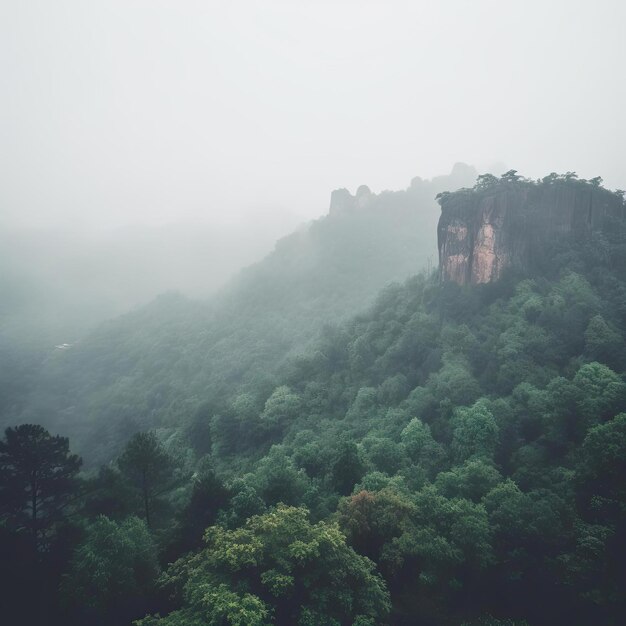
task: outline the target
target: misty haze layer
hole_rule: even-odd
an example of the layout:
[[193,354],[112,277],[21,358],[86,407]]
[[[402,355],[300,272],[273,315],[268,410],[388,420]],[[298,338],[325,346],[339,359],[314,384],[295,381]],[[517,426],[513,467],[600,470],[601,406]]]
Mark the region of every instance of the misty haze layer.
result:
[[601,174],[609,188],[626,188],[622,156],[626,138],[626,84],[617,70],[626,62],[626,6],[621,0],[497,2],[493,0],[428,2],[350,0],[339,2],[212,2],[36,0],[29,2],[3,2],[0,8],[0,172],[0,223],[90,228],[115,225],[167,223],[190,219],[215,223],[231,216],[263,215],[277,208],[310,218],[322,215],[329,189],[366,183],[375,191],[402,188],[415,172],[428,177],[448,171],[455,161],[471,162],[482,172],[499,160],[533,177],[573,169],[586,179]]
[[[353,194],[344,188],[332,192],[328,215],[312,222],[278,241],[272,252],[234,277],[208,299],[195,301],[174,293],[97,327],[105,311],[121,305],[122,299],[147,294],[169,277],[183,285],[195,279],[197,289],[207,271],[215,281],[225,261],[208,244],[208,232],[198,231],[185,247],[172,231],[165,232],[161,243],[188,256],[162,255],[160,249],[140,245],[142,238],[134,238],[135,248],[123,248],[125,256],[100,255],[102,248],[92,250],[79,263],[59,264],[37,275],[37,264],[29,266],[38,282],[7,282],[4,316],[0,317],[0,343],[5,359],[0,375],[0,409],[3,421],[37,422],[75,433],[75,444],[80,446],[84,436],[98,448],[98,458],[107,459],[115,451],[121,434],[134,431],[141,425],[174,425],[205,394],[227,396],[273,373],[289,355],[303,349],[325,324],[334,324],[368,306],[381,288],[434,267],[437,251],[435,232],[440,210],[435,198],[438,193],[471,185],[476,177],[476,169],[458,162],[449,174],[426,180],[415,176],[405,190],[375,194],[363,185]],[[163,384],[159,381],[170,379],[173,371],[183,375],[179,382]],[[39,249],[39,258],[50,253],[49,245]],[[55,294],[53,284],[66,286],[60,295]],[[122,267],[134,252],[135,264]],[[191,276],[185,274],[184,260],[190,264]],[[198,249],[189,249],[189,243],[198,241]],[[263,242],[257,232],[256,247]],[[211,260],[222,264],[213,269]],[[2,396],[10,399],[3,407]]]

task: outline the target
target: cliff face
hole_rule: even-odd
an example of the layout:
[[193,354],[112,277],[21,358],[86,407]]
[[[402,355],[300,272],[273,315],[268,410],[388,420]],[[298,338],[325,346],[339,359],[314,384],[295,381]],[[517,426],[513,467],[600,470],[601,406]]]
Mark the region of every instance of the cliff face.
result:
[[485,283],[496,281],[507,267],[530,268],[535,255],[540,254],[557,238],[568,237],[580,241],[588,240],[594,232],[610,230],[617,219],[624,219],[626,213],[623,199],[618,195],[597,186],[578,181],[546,183],[502,183],[485,190],[464,190],[443,196],[440,200],[442,211],[438,226],[439,270],[442,280],[451,280],[461,285]]

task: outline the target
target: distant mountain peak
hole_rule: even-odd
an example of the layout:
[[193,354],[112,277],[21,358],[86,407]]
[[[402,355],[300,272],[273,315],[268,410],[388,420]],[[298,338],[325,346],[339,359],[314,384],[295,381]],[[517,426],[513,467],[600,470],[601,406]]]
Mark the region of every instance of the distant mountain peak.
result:
[[[434,177],[430,179],[423,179],[418,176],[411,179],[410,186],[406,191],[429,194],[434,197],[436,193],[445,189],[451,191],[473,183],[477,176],[477,170],[472,166],[462,162],[456,162],[449,174]],[[329,209],[329,214],[339,214],[349,211],[367,208],[380,196],[372,192],[368,185],[362,184],[356,189],[356,194],[352,195],[348,189],[344,188],[335,189],[331,194]]]

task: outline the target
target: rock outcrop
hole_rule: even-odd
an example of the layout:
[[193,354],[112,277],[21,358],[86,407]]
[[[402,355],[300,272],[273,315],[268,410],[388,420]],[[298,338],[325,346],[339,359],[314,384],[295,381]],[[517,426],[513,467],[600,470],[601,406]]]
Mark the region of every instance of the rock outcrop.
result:
[[344,188],[335,190],[331,194],[329,213],[333,214],[352,211],[353,210],[365,208],[375,197],[367,185],[361,185],[357,190],[356,195],[352,196],[348,190]]
[[329,213],[333,215],[349,214],[354,211],[375,207],[380,203],[397,205],[402,204],[412,204],[419,205],[422,209],[425,204],[434,205],[433,199],[436,194],[444,190],[455,190],[473,183],[477,175],[475,168],[463,163],[456,163],[449,174],[435,177],[429,180],[418,177],[413,178],[407,190],[393,192],[385,190],[379,194],[373,193],[367,185],[360,185],[353,196],[348,189],[343,188],[332,191],[330,200]]
[[608,232],[626,216],[625,204],[621,196],[592,183],[554,179],[548,182],[500,181],[481,189],[466,189],[440,196],[441,214],[438,226],[439,268],[441,279],[453,281],[461,285],[487,283],[497,280],[508,266],[526,269],[558,238],[566,237],[579,241],[589,240],[596,231]]

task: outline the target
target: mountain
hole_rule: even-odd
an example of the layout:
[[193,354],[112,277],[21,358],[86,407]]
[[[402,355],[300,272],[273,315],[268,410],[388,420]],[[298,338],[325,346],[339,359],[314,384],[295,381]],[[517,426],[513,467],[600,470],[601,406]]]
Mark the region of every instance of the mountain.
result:
[[[84,341],[51,354],[21,416],[50,417],[80,444],[89,470],[81,477],[67,439],[52,437],[38,425],[8,431],[1,446],[3,502],[0,546],[10,557],[0,562],[0,578],[9,592],[6,614],[23,618],[44,606],[48,623],[161,626],[202,623],[433,626],[616,626],[623,621],[626,577],[626,269],[622,194],[603,190],[599,182],[552,178],[529,182],[510,172],[499,178],[481,176],[473,188],[441,197],[440,232],[459,241],[456,220],[463,220],[470,243],[486,224],[493,227],[491,252],[508,261],[475,281],[425,271],[384,287],[367,307],[351,313],[364,296],[349,289],[352,280],[368,293],[385,273],[375,274],[373,263],[390,268],[416,249],[398,245],[408,222],[397,216],[413,215],[364,189],[333,194],[332,214],[281,242],[269,258],[248,270],[213,302],[195,302],[171,293],[103,327]],[[41,509],[30,504],[34,448],[64,473],[39,487],[50,503]],[[525,229],[507,228],[521,215]],[[502,220],[493,219],[488,207],[497,207]],[[38,536],[51,548],[38,551]]]
[[[235,516],[258,497],[259,514],[281,503],[306,507],[314,520],[336,519],[353,549],[373,560],[387,583],[393,608],[390,618],[373,623],[450,626],[460,624],[504,626],[619,623],[625,609],[620,588],[626,578],[626,493],[622,482],[626,449],[626,259],[622,223],[615,221],[612,231],[570,231],[546,239],[534,263],[512,266],[485,284],[466,284],[420,275],[385,289],[370,308],[325,332],[305,353],[288,361],[271,389],[253,388],[234,397],[226,406],[209,406],[194,419],[194,434],[205,424],[208,456],[225,474],[237,477],[231,513]],[[610,207],[625,207],[620,195],[597,189],[593,183],[579,182],[575,189],[584,196],[606,198]],[[484,191],[478,188],[462,192],[469,207],[480,206]],[[544,198],[544,182],[529,183]],[[509,180],[497,181],[506,197]],[[566,205],[543,206],[554,214]]]
[[429,181],[415,178],[405,191],[358,194],[359,202],[346,191],[340,193],[347,201],[338,209],[334,191],[329,214],[279,241],[270,255],[242,272],[209,301],[193,301],[172,293],[102,326],[66,349],[49,351],[27,397],[5,401],[2,423],[35,422],[71,434],[76,446],[97,461],[109,460],[129,433],[141,428],[158,427],[175,428],[188,421],[202,403],[218,397],[225,399],[248,386],[273,385],[275,373],[286,357],[300,350],[328,323],[336,323],[371,303],[379,290],[389,283],[402,280],[433,263],[436,251],[433,233],[440,213],[435,199],[436,193],[470,184],[477,174],[473,168],[457,163],[450,174]]

